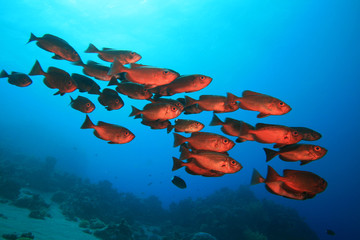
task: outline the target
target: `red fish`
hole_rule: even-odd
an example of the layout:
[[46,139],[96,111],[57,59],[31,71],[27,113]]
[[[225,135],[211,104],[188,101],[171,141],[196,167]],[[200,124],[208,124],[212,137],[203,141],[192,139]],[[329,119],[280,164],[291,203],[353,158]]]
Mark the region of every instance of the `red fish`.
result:
[[107,110],[109,111],[113,110],[117,110],[123,107],[124,106],[124,102],[123,101],[117,92],[114,90],[106,88],[107,89],[103,89],[103,90],[98,98],[99,103],[106,107]]
[[269,181],[268,178],[263,178],[258,171],[254,169],[251,181],[251,185],[253,185],[261,183],[265,183],[266,184],[266,188],[270,193],[288,198],[298,200],[303,200],[311,198],[315,196],[314,194],[309,194],[305,192],[299,192],[288,188],[280,181]]
[[52,89],[58,89],[60,90],[53,95],[55,95],[59,94],[62,96],[66,93],[74,92],[77,88],[76,82],[74,81],[68,73],[63,70],[53,67],[49,67],[47,71],[48,72],[44,72],[40,65],[38,61],[36,61],[29,75],[33,76],[34,75],[43,75],[45,76],[44,80],[43,80],[46,86]]
[[126,65],[124,64],[134,63],[140,60],[141,56],[137,53],[132,51],[124,50],[116,50],[109,48],[104,48],[100,50],[90,43],[89,46],[85,52],[88,53],[98,53],[98,57],[103,60],[109,62],[113,62],[114,58],[117,58],[120,62],[121,64]]
[[126,80],[134,83],[143,84],[148,89],[150,89],[158,86],[167,84],[175,80],[180,75],[177,73],[169,69],[163,68],[159,68],[147,66],[141,66],[133,68],[125,68],[116,57],[113,63],[109,72],[110,75],[126,72],[125,76]]
[[286,146],[280,148],[279,151],[275,151],[271,149],[264,148],[266,155],[266,159],[267,163],[269,161],[276,156],[279,155],[280,159],[284,161],[294,162],[295,161],[299,161],[302,163],[299,165],[303,165],[315,160],[317,160],[323,157],[327,152],[328,151],[324,148],[319,146],[307,144],[295,144]]
[[192,175],[200,175],[206,177],[219,177],[224,175],[225,173],[207,169],[202,167],[197,164],[196,165],[196,160],[190,158],[187,162],[183,162],[183,161],[173,157],[173,166],[172,171],[174,171],[183,167],[185,167],[185,171]]
[[203,129],[204,128],[204,124],[194,120],[176,119],[175,122],[174,126],[170,124],[167,128],[167,132],[170,133],[172,129],[176,128],[175,129],[175,132],[183,132],[188,133],[197,132]]
[[151,90],[153,92],[160,96],[171,96],[177,93],[186,93],[198,91],[204,88],[210,84],[212,80],[212,78],[207,76],[198,74],[193,74],[195,75],[188,75],[180,76],[170,83],[165,85],[160,86]]
[[10,76],[5,70],[2,70],[0,74],[0,78],[4,78],[7,77],[10,84],[20,87],[26,87],[33,83],[29,76],[23,73],[15,72],[11,72]]
[[86,118],[81,128],[82,129],[94,128],[94,135],[99,138],[103,140],[108,141],[109,144],[122,144],[127,143],[131,141],[135,138],[135,136],[131,131],[124,127],[118,125],[106,123],[101,121],[98,122],[98,125],[94,125],[88,116],[86,114]]
[[222,121],[214,114],[211,122],[210,125],[211,126],[221,125],[221,131],[226,134],[231,136],[235,136],[239,138],[235,141],[238,142],[243,142],[249,140],[254,142],[254,138],[252,134],[248,133],[248,130],[253,129],[255,128],[249,124],[245,123],[245,122],[230,118],[226,118],[224,122]]
[[217,152],[207,151],[196,153],[190,152],[187,148],[183,148],[181,152],[180,160],[188,159],[193,158],[196,163],[197,164],[203,168],[214,171],[224,173],[234,173],[240,171],[242,168],[241,164],[237,162],[237,161],[225,154]]
[[303,137],[302,141],[303,140],[308,141],[314,141],[319,139],[323,136],[321,134],[309,128],[303,127],[290,127],[298,131]]
[[155,120],[157,121],[151,121],[144,119],[143,119],[141,123],[144,125],[152,127],[150,128],[153,129],[164,129],[168,127],[172,123],[168,120],[162,121]]
[[70,95],[71,100],[71,104],[70,102],[71,107],[81,112],[86,113],[90,113],[94,111],[95,107],[95,106],[88,98],[80,96],[79,96],[74,100]]
[[160,120],[158,121],[163,121],[175,118],[181,114],[181,110],[176,106],[172,104],[166,103],[150,103],[146,105],[145,105],[142,111],[133,106],[132,107],[132,111],[130,115],[131,116],[142,115],[142,118],[146,120],[153,121]]
[[110,69],[109,67],[105,66],[93,61],[88,61],[86,65],[82,62],[75,62],[74,65],[81,66],[83,67],[83,73],[87,75],[95,78],[99,80],[106,81],[110,81],[112,77],[112,75],[108,75],[108,73]]
[[79,92],[87,92],[90,94],[96,94],[100,95],[101,94],[100,89],[100,87],[95,81],[88,77],[80,74],[73,73],[71,76],[74,81],[75,81],[78,88]]
[[157,98],[156,100],[151,98],[152,99],[147,99],[153,103],[168,103],[173,105],[177,107],[182,111],[184,110],[184,106],[180,101],[172,99],[166,98]]
[[267,124],[261,123],[257,123],[256,126],[254,130],[246,130],[246,132],[252,134],[254,138],[257,142],[264,143],[276,143],[275,148],[284,147],[282,146],[294,144],[298,142],[302,139],[302,135],[301,135],[295,130],[291,128],[285,126],[279,125]]
[[209,111],[213,111],[216,113],[232,112],[237,110],[239,108],[238,104],[227,97],[222,96],[210,95],[201,95],[198,101],[188,96],[185,96],[186,102],[186,107],[191,105],[198,104],[199,108],[202,110]]
[[76,52],[72,46],[64,40],[56,36],[50,34],[46,34],[42,37],[36,37],[32,32],[29,40],[28,43],[33,41],[37,41],[37,45],[41,48],[49,52],[56,54],[51,58],[56,59],[64,59],[72,62],[76,62],[81,61],[79,54]]
[[242,97],[237,97],[231,93],[230,99],[241,102],[239,104],[239,108],[246,110],[256,111],[260,112],[257,117],[262,118],[272,115],[282,115],[288,113],[292,108],[284,102],[276,98],[263,94],[247,90],[243,92]]
[[153,94],[144,87],[145,86],[140,84],[129,82],[124,82],[118,83],[117,79],[113,76],[108,85],[109,86],[114,85],[118,86],[116,87],[116,91],[120,93],[129,97],[129,98],[142,100],[149,99],[151,98]]
[[203,150],[219,152],[226,152],[233,148],[235,144],[234,142],[227,138],[223,136],[214,133],[202,132],[195,132],[191,134],[191,137],[187,138],[176,133],[174,133],[174,147],[176,147],[186,142],[188,142],[190,148],[198,150]]

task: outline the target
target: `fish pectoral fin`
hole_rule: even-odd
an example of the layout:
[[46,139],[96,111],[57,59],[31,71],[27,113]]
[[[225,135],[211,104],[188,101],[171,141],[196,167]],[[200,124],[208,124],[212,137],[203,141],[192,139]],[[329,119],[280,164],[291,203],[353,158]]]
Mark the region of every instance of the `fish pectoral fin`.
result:
[[300,161],[300,165],[304,165],[309,163],[313,161]]
[[65,59],[60,56],[56,54],[53,56],[52,55],[52,59],[62,60]]
[[262,118],[270,116],[270,114],[260,113],[257,115],[257,118]]

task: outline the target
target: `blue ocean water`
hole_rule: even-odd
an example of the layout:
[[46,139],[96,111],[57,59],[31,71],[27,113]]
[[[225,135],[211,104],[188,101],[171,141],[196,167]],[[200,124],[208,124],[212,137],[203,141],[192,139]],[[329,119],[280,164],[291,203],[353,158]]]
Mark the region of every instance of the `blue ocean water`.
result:
[[[31,33],[40,36],[49,33],[65,39],[80,53],[83,61],[92,60],[104,63],[94,54],[84,53],[90,42],[100,48],[105,47],[132,50],[143,55],[140,63],[173,69],[182,74],[204,74],[213,78],[212,83],[203,90],[186,95],[196,98],[203,94],[225,95],[229,92],[239,95],[246,89],[267,94],[280,98],[292,107],[292,111],[285,115],[258,119],[255,112],[241,110],[217,115],[222,119],[229,117],[245,121],[254,125],[259,122],[292,126],[304,126],[318,131],[324,136],[316,143],[328,149],[327,155],[322,159],[304,166],[275,159],[269,163],[279,172],[287,168],[314,172],[328,181],[328,188],[313,199],[298,201],[287,199],[271,194],[261,185],[251,187],[258,197],[272,200],[283,205],[295,208],[321,239],[355,239],[357,235],[359,208],[359,155],[357,145],[359,111],[360,45],[360,2],[351,0],[345,1],[230,1],[144,0],[122,1],[65,0],[48,2],[20,0],[2,3],[0,18],[1,46],[0,68],[9,71],[29,72],[37,59],[45,70],[52,65],[72,73],[81,73],[82,68],[65,61],[51,59],[52,54],[39,48],[33,43],[26,44]],[[243,184],[249,184],[253,168],[265,175],[267,166],[263,147],[271,146],[253,142],[238,143],[229,153],[245,167],[240,172],[217,178],[207,178],[189,175],[183,169],[172,173],[172,156],[179,156],[179,150],[173,147],[173,135],[163,130],[153,130],[130,117],[131,105],[141,108],[148,102],[123,97],[125,105],[122,109],[109,112],[99,104],[95,96],[89,96],[98,107],[90,116],[94,122],[101,121],[118,124],[128,128],[137,136],[131,143],[120,145],[108,144],[94,136],[91,130],[80,129],[86,115],[71,108],[69,95],[77,97],[78,91],[62,96],[53,96],[54,91],[43,85],[42,76],[34,76],[32,85],[26,88],[19,88],[9,84],[3,78],[0,83],[0,107],[1,145],[16,152],[38,157],[57,156],[59,168],[94,181],[108,179],[116,188],[142,196],[157,195],[165,208],[172,202],[190,197],[194,198],[206,196],[223,187],[236,189]],[[221,134],[220,127],[209,126],[212,116],[211,111],[198,114],[179,117],[201,121],[207,126],[203,130]],[[188,186],[185,190],[176,188],[170,181],[173,174],[185,179]],[[336,232],[336,236],[325,235],[328,227]],[[98,81],[103,89],[108,83]]]

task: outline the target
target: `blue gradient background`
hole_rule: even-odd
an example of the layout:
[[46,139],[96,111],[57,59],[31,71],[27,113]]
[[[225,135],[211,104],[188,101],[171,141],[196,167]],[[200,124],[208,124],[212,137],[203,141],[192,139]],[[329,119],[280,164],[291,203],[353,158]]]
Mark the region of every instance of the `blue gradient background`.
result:
[[[83,61],[94,60],[104,64],[95,54],[83,53],[90,42],[99,48],[108,47],[137,51],[143,57],[140,63],[154,66],[171,68],[182,74],[203,74],[213,77],[213,82],[205,89],[188,95],[194,98],[206,94],[225,95],[228,91],[240,96],[243,90],[257,91],[280,98],[294,109],[284,116],[272,116],[258,120],[255,112],[241,110],[218,115],[222,120],[229,116],[254,125],[259,122],[309,127],[322,133],[323,138],[315,143],[328,149],[327,155],[320,160],[301,167],[296,163],[287,163],[276,158],[269,163],[280,173],[285,169],[296,169],[314,172],[329,181],[327,190],[314,198],[304,201],[290,200],[268,193],[262,185],[252,187],[258,197],[269,199],[281,204],[295,208],[321,239],[355,239],[358,235],[360,160],[358,145],[360,99],[359,94],[360,66],[360,2],[353,0],[342,1],[326,0],[311,1],[245,0],[235,1],[143,0],[121,1],[70,0],[36,1],[4,1],[0,10],[1,47],[0,67],[8,72],[15,71],[28,73],[37,58],[44,69],[54,65],[71,73],[81,73],[82,68],[63,61],[51,59],[52,54],[37,47],[34,42],[27,44],[31,32],[40,37],[48,32],[67,40],[80,54]],[[96,96],[85,95],[95,102],[97,109],[89,116],[94,122],[101,121],[118,124],[129,128],[137,136],[131,143],[123,145],[111,145],[95,137],[91,130],[80,130],[85,115],[71,108],[69,95],[76,98],[78,91],[62,96],[53,96],[54,90],[47,88],[42,82],[43,76],[34,76],[32,86],[21,88],[8,84],[5,79],[0,79],[0,146],[22,154],[43,158],[50,155],[58,159],[58,168],[96,181],[106,179],[110,181],[121,191],[132,192],[139,196],[158,195],[166,208],[170,202],[190,197],[194,198],[205,196],[224,186],[235,189],[242,184],[249,184],[253,167],[266,176],[265,154],[262,148],[271,146],[254,142],[238,143],[230,152],[231,156],[241,162],[245,168],[238,173],[217,178],[206,178],[188,175],[183,169],[171,173],[172,156],[179,156],[178,148],[173,148],[173,135],[163,130],[153,130],[140,124],[140,120],[128,117],[131,111],[131,105],[141,108],[148,102],[122,97],[126,105],[118,111],[107,112],[97,101]],[[220,127],[209,127],[212,115],[209,111],[197,115],[179,116],[183,118],[199,120],[207,126],[203,130],[221,134]],[[185,191],[174,187],[170,180],[175,173],[189,184]],[[327,227],[337,232],[335,237],[325,235]],[[108,83],[97,81],[104,88]]]

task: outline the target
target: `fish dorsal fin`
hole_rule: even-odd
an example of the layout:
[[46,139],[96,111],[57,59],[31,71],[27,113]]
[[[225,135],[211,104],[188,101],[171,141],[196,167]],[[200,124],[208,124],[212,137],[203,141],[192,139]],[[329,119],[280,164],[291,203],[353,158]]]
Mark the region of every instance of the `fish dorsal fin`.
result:
[[65,40],[54,35],[50,34],[46,34],[41,38],[44,39],[56,41],[63,42],[61,43],[69,45]]
[[114,124],[107,123],[102,121],[98,121],[98,124],[97,124],[100,128],[102,126],[103,127],[110,126],[114,126]]
[[147,65],[135,63],[131,63],[130,66],[131,69],[135,68],[144,67],[150,67]]
[[246,91],[243,91],[242,95],[243,97],[250,96],[258,96],[263,95],[263,94],[255,92],[248,90],[244,90]]
[[256,129],[262,128],[266,127],[273,126],[272,124],[258,123],[257,123],[255,127],[256,127]]
[[101,49],[104,51],[111,51],[116,49],[113,48],[109,48],[105,47]]

